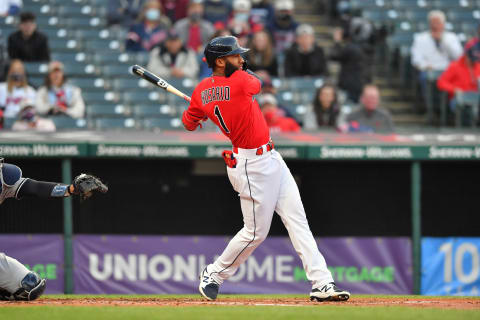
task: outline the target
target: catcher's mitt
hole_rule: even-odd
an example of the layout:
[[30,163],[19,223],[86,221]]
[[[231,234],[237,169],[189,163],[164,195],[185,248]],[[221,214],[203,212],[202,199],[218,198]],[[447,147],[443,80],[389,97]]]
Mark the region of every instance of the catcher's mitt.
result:
[[74,178],[72,184],[74,187],[74,191],[73,193],[80,196],[82,200],[88,199],[92,195],[94,191],[105,193],[108,191],[108,187],[103,183],[102,183],[100,179],[92,175],[82,173]]

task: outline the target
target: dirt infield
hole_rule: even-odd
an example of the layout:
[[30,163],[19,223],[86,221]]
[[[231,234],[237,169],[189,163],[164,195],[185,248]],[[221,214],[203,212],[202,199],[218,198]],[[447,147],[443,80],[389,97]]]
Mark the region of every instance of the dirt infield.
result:
[[372,307],[379,306],[389,306],[423,308],[456,309],[480,309],[480,299],[470,298],[400,298],[396,297],[388,298],[362,297],[354,297],[346,302],[311,302],[303,298],[277,298],[273,299],[261,298],[222,298],[212,302],[193,298],[103,298],[76,298],[56,299],[48,298],[30,302],[4,302],[0,301],[0,307],[15,306],[36,306],[47,305],[70,306],[143,306],[170,307],[174,306],[178,307],[189,306],[210,306],[214,305],[225,306],[283,306],[287,307],[298,306],[323,306],[327,305],[346,306]]

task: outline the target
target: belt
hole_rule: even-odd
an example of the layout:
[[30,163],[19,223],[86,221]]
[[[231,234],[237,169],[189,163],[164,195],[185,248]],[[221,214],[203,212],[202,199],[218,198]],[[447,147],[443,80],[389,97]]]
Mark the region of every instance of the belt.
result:
[[273,150],[274,149],[274,145],[272,140],[271,139],[268,143],[257,148],[251,149],[246,149],[235,147],[233,147],[233,153],[234,153],[239,156],[247,159],[252,158],[254,158],[262,155]]

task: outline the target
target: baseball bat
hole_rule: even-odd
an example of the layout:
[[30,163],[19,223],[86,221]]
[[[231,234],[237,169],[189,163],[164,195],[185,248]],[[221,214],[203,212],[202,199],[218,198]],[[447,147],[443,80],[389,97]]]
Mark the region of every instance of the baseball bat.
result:
[[155,85],[163,89],[184,99],[189,102],[192,101],[190,97],[171,85],[165,80],[159,77],[153,73],[138,65],[134,65],[129,68],[130,73],[134,75],[138,76]]

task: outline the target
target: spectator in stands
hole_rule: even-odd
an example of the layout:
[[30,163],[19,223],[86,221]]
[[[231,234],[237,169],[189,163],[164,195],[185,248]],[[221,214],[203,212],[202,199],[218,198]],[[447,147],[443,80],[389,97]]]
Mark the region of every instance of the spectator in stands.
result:
[[20,14],[20,19],[19,30],[11,34],[8,39],[8,51],[10,59],[19,59],[25,62],[33,62],[50,61],[50,52],[48,44],[48,39],[45,35],[38,31],[37,32],[36,18],[34,14],[30,12],[24,12]]
[[253,22],[253,23],[258,24],[265,26],[272,22],[274,15],[274,8],[272,4],[271,5],[270,0],[252,0],[251,18]]
[[174,26],[175,29],[186,46],[196,52],[199,52],[203,50],[203,46],[208,42],[215,31],[213,25],[208,21],[203,19],[204,9],[203,0],[190,0],[187,10],[187,17],[176,22]]
[[276,0],[274,6],[274,18],[272,19],[267,27],[270,32],[273,36],[275,47],[277,54],[282,53],[287,49],[290,48],[295,41],[295,34],[298,24],[295,20],[293,16],[294,10],[294,4],[293,0]]
[[44,85],[39,88],[38,91],[35,105],[39,114],[58,115],[65,115],[74,118],[84,118],[85,106],[81,93],[81,89],[75,86],[68,84],[67,79],[64,73],[64,64],[58,61],[52,61],[48,67],[48,74],[46,75]]
[[340,111],[336,89],[333,85],[326,84],[316,90],[312,105],[308,106],[307,110],[304,116],[304,128],[307,129],[314,130],[323,127],[336,127],[338,118]]
[[342,29],[338,28],[334,30],[333,37],[334,45],[331,51],[330,58],[340,63],[340,71],[337,82],[339,88],[346,91],[347,95],[347,99],[355,103],[357,103],[362,92],[363,87],[366,83],[365,68],[365,61],[364,54],[361,47],[350,38],[344,38]]
[[160,0],[166,16],[169,18],[172,23],[174,23],[179,20],[185,18],[187,15],[187,8],[189,1],[190,0]]
[[165,40],[166,36],[166,32],[171,25],[169,20],[166,16],[162,15],[160,3],[156,0],[149,0],[144,3],[143,7],[138,19],[139,23],[133,24],[130,29],[127,35],[126,48],[127,51],[138,52],[144,52],[149,51],[156,45]]
[[459,39],[455,33],[445,31],[445,15],[442,11],[434,10],[429,13],[428,18],[430,30],[415,35],[413,44],[411,48],[412,64],[419,72],[419,80],[423,95],[425,96],[426,89],[427,73],[429,70],[436,71],[442,71],[446,69],[450,62],[458,59],[462,54],[463,50]]
[[116,0],[109,0],[107,8],[107,23],[109,26],[118,25],[126,29],[128,29],[132,25],[139,15],[145,0],[124,0],[120,1]]
[[192,50],[185,47],[175,30],[171,29],[168,34],[166,41],[159,46],[156,47],[151,51],[148,65],[148,69],[162,77],[167,78],[173,77],[178,78],[196,78],[198,74],[199,68],[196,55]]
[[16,15],[20,12],[22,5],[22,0],[4,0],[0,2],[0,17],[3,17]]
[[385,109],[379,107],[380,99],[380,94],[377,85],[367,84],[364,88],[360,99],[361,105],[346,116],[345,120],[339,118],[339,129],[343,132],[365,132],[386,133],[390,133],[394,131],[394,125],[390,113]]
[[30,100],[24,100],[21,104],[21,109],[18,114],[18,119],[13,123],[12,130],[15,131],[33,131],[52,132],[56,130],[54,122],[50,119],[44,118],[37,116],[36,111],[35,104]]
[[7,75],[6,82],[0,83],[0,109],[3,109],[4,117],[9,118],[15,118],[19,112],[21,103],[23,99],[35,100],[36,94],[35,89],[28,85],[27,77],[23,63],[20,60],[16,59],[11,62]]
[[277,99],[271,94],[266,94],[260,95],[258,100],[263,114],[268,125],[271,131],[290,132],[296,132],[300,131],[300,127],[298,123],[293,119],[285,116],[284,112],[278,108]]
[[251,49],[247,54],[247,59],[249,67],[252,71],[264,70],[268,72],[268,74],[275,77],[278,76],[278,65],[276,56],[274,50],[273,44],[269,34],[265,30],[261,30],[253,34],[251,45],[247,46]]
[[255,25],[251,19],[250,11],[251,9],[251,4],[249,0],[234,0],[233,3],[232,17],[229,20],[227,26],[234,36],[236,36],[239,40],[239,44],[242,46],[246,46],[248,41],[248,36],[254,32],[261,29],[263,27],[260,25]]
[[296,35],[296,42],[285,54],[285,76],[289,77],[300,76],[327,76],[328,74],[325,55],[323,49],[315,44],[315,37],[313,27],[307,24],[302,24],[297,28]]
[[[220,22],[226,24],[230,16],[231,8],[227,1],[221,0],[205,0],[204,5],[204,19],[210,22],[215,25],[215,23]],[[234,3],[235,5],[235,0]]]
[[[474,42],[470,41],[465,48],[465,53],[457,60],[452,62],[437,80],[437,85],[440,90],[448,92],[449,95],[450,107],[453,112],[456,108],[458,102],[455,96],[465,92],[478,92],[479,90],[478,84],[480,77],[480,42]],[[471,119],[464,119],[464,122],[470,122]]]

